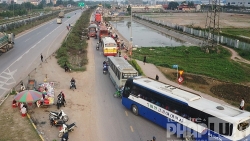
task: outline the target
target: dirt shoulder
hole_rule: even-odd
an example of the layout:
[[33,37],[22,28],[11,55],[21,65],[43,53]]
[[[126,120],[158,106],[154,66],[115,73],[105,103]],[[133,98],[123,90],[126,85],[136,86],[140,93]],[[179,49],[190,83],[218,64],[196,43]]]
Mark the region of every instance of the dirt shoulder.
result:
[[[66,73],[63,69],[58,66],[55,56],[48,60],[48,63],[44,63],[40,69],[38,69],[36,73],[31,76],[41,83],[44,79],[47,73],[47,81],[57,82],[56,83],[55,91],[56,97],[62,90],[65,94],[66,98],[66,103],[67,101],[66,107],[62,107],[65,113],[69,116],[69,121],[66,123],[69,124],[76,122],[77,127],[74,132],[69,135],[70,140],[85,140],[94,141],[98,140],[97,131],[96,119],[96,115],[94,99],[95,98],[92,94],[95,83],[95,72],[94,61],[93,56],[89,55],[89,62],[87,66],[87,71],[83,72],[78,72]],[[53,105],[47,108],[35,108],[33,113],[31,115],[36,122],[39,130],[44,133],[44,138],[49,141],[54,140],[59,140],[58,136],[59,129],[55,127],[50,127],[48,117],[49,111],[57,111],[56,107],[57,106]],[[74,91],[69,89],[70,81],[73,76],[76,80],[77,89]],[[92,50],[88,49],[89,54],[91,54]],[[42,122],[47,122],[44,124],[40,123]]]
[[26,117],[22,117],[20,111],[19,107],[13,108],[12,107],[12,100],[14,99],[14,95],[10,95],[4,102],[0,107],[0,123],[1,127],[0,138],[1,141],[26,141],[30,140],[35,141],[40,141],[40,139],[36,131],[33,127],[28,118]]
[[[76,122],[77,127],[74,132],[70,133],[69,136],[70,140],[74,141],[87,140],[91,141],[95,141],[99,140],[98,138],[96,116],[96,110],[94,101],[93,90],[95,83],[95,72],[94,59],[92,54],[92,50],[88,48],[88,53],[89,62],[87,66],[87,71],[83,72],[78,72],[66,73],[63,69],[59,67],[57,63],[57,59],[53,56],[40,66],[27,77],[23,82],[27,84],[29,78],[36,80],[37,84],[41,84],[45,80],[48,82],[55,82],[55,96],[57,96],[61,90],[65,93],[67,105],[61,108],[69,117],[69,121],[66,123],[69,124]],[[5,129],[9,134],[5,132],[0,132],[1,139],[14,141],[17,140],[26,140],[39,141],[40,139],[34,128],[32,126],[27,117],[21,117],[21,115],[18,108],[12,108],[11,106],[14,96],[12,95],[7,98],[7,99],[1,107],[0,105],[0,123]],[[57,141],[61,140],[57,136],[59,132],[59,128],[53,127],[50,126],[48,115],[49,115],[49,111],[58,111],[55,105],[52,105],[46,108],[38,108],[34,105],[28,107],[30,115],[41,134],[43,138],[47,141]],[[70,80],[73,76],[76,80],[77,89],[74,91],[69,89]]]

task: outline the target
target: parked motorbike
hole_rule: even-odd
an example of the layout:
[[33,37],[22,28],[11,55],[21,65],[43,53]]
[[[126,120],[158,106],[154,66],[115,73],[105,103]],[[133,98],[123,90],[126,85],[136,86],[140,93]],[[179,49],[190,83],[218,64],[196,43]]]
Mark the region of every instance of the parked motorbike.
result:
[[66,123],[64,122],[66,121],[60,120],[59,120],[56,118],[51,118],[50,121],[51,128],[53,126],[59,127],[57,126],[61,126]]
[[63,110],[60,110],[60,112],[56,112],[50,111],[49,118],[50,119],[54,118],[61,119],[66,122],[69,120],[69,117],[65,114]]
[[63,134],[61,141],[68,141],[69,138],[67,137],[69,136],[68,133],[69,132],[67,132]]
[[69,125],[65,124],[62,125],[62,128],[59,132],[58,137],[62,138],[60,137],[62,137],[64,133],[69,132],[73,132],[75,127],[77,127],[75,123],[73,123]]
[[76,87],[75,82],[71,82],[70,87],[71,90],[73,87],[73,90],[77,88]]

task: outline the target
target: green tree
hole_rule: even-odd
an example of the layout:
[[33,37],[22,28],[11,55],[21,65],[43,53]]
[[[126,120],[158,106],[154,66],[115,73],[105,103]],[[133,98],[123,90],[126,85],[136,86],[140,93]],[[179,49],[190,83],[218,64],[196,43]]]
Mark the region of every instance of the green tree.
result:
[[130,16],[131,12],[131,7],[132,6],[128,5],[127,10],[127,11]]
[[176,9],[179,5],[177,2],[170,2],[167,9],[171,9],[172,10]]
[[190,2],[188,2],[188,6],[194,6],[194,2],[192,1]]

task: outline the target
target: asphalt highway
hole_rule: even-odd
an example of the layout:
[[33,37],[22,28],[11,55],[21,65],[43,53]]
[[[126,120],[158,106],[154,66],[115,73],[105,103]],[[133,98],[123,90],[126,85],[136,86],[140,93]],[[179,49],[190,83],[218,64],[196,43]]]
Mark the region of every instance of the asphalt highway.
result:
[[[44,60],[48,57],[60,47],[61,43],[67,34],[68,31],[66,27],[68,25],[76,22],[76,20],[80,17],[82,10],[78,10],[76,11],[65,14],[65,18],[63,18],[63,24],[57,24],[55,19],[41,25],[40,25],[34,29],[32,29],[21,35],[16,37],[15,41],[14,48],[0,56],[0,98],[6,95],[6,93],[18,83],[25,77],[33,70],[40,65],[41,65],[41,61],[40,56],[42,53]],[[68,14],[71,18],[66,18]]]

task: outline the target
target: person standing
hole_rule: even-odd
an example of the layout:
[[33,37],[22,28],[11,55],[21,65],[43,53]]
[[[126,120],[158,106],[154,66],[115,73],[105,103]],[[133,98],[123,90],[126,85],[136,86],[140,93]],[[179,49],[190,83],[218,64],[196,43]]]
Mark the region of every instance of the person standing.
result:
[[240,108],[238,109],[243,110],[244,110],[244,106],[245,102],[243,97],[240,104]]
[[143,61],[145,66],[146,60],[146,56],[144,56],[144,60]]
[[43,55],[41,53],[41,60],[43,63]]
[[159,78],[159,75],[158,77],[157,73],[155,78],[158,82]]

